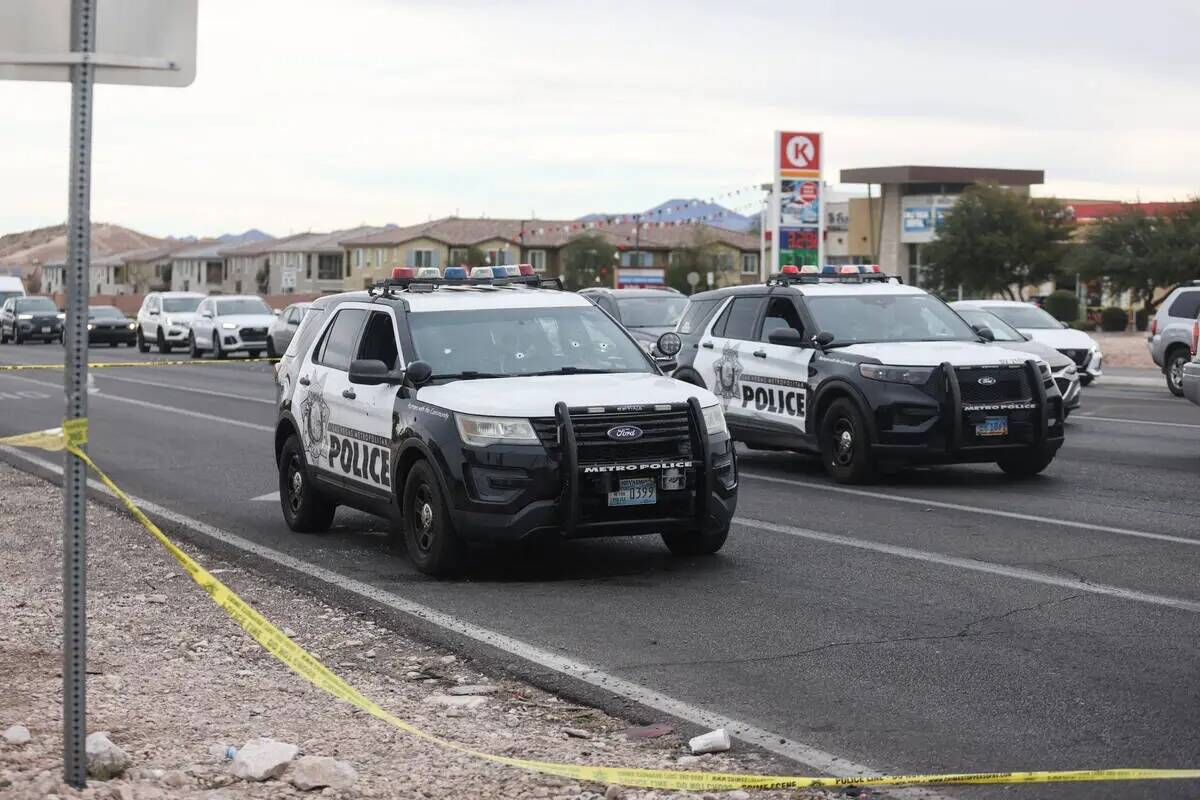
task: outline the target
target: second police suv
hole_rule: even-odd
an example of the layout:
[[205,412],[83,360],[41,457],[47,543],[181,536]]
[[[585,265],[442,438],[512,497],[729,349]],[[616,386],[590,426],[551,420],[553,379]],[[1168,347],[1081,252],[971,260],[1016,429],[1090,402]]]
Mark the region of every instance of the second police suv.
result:
[[620,325],[586,299],[534,275],[531,266],[474,269],[396,268],[392,279],[371,290],[321,297],[310,307],[276,371],[280,400],[275,439],[282,511],[289,526],[296,531],[327,530],[339,503],[387,517],[401,530],[416,568],[439,575],[457,568],[467,542],[519,542],[537,538],[660,534],[673,554],[711,554],[723,546],[737,502],[736,460],[718,399],[706,390],[666,376],[680,347],[676,333],[665,333],[658,345],[664,355],[657,363]]
[[880,468],[912,463],[994,462],[1007,473],[1019,476],[1035,475],[1049,464],[1064,441],[1062,398],[1043,359],[993,346],[989,329],[974,329],[941,300],[868,267],[787,267],[764,285],[733,287],[694,295],[677,329],[686,343],[675,377],[713,389],[725,406],[727,423],[734,439],[757,449],[796,450],[819,453],[829,475],[841,483],[870,481]]

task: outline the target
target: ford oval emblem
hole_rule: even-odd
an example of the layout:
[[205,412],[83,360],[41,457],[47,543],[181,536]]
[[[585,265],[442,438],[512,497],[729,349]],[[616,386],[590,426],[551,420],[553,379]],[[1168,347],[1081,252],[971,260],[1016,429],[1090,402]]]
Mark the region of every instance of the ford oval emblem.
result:
[[642,429],[638,427],[630,425],[621,425],[610,428],[606,433],[607,437],[616,441],[633,441],[642,437],[643,433]]
[[982,385],[988,386],[992,385],[996,383],[996,378],[990,376],[986,376],[978,379],[978,383]]

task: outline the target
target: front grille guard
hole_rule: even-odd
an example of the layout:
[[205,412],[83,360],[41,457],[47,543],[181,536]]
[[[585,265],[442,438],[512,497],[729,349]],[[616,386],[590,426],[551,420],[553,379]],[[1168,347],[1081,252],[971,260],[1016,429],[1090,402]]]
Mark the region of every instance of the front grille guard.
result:
[[[555,404],[554,413],[561,453],[563,480],[561,498],[563,535],[569,539],[579,527],[580,487],[579,460],[576,434],[569,407],[563,400]],[[703,525],[707,516],[709,499],[712,488],[712,455],[699,398],[692,397],[687,400],[687,409],[690,431],[696,446],[692,453],[699,456],[700,467],[696,477],[696,509],[697,523]]]
[[[948,362],[942,362],[941,366],[945,394],[952,413],[948,422],[946,434],[946,451],[952,454],[963,448],[963,403],[956,370],[954,366]],[[1033,391],[1033,401],[1036,407],[1037,422],[1034,428],[1034,445],[1040,447],[1048,437],[1048,401],[1045,386],[1037,362],[1030,359],[1024,362],[1024,368]]]

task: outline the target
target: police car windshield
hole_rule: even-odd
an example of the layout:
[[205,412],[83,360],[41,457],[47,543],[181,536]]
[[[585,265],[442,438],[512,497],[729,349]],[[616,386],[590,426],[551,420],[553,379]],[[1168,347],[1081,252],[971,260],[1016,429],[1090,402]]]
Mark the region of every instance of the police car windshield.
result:
[[515,308],[411,313],[408,317],[417,358],[430,363],[435,377],[485,377],[588,372],[652,372],[647,356],[611,319],[594,307],[569,307]]
[[163,311],[169,313],[185,313],[194,312],[202,298],[163,298]]
[[271,314],[270,308],[262,300],[255,298],[241,298],[237,299],[223,300],[216,303],[217,312],[218,316],[245,314]]
[[1034,329],[1057,329],[1062,327],[1058,320],[1047,312],[1033,305],[1021,305],[1019,306],[993,306],[985,307],[986,310],[996,315],[1011,325],[1017,328]]
[[677,324],[687,304],[686,298],[663,292],[661,297],[654,296],[638,297],[623,297],[616,300],[622,324],[628,328],[647,328],[654,327],[671,328]]
[[993,334],[994,341],[1005,342],[1021,342],[1028,341],[1026,337],[1007,323],[992,313],[986,311],[971,309],[961,309],[957,311],[970,325],[990,328]]
[[834,334],[833,346],[869,342],[934,341],[978,341],[979,337],[956,313],[938,299],[923,294],[881,295],[873,294],[805,298],[807,304],[817,323],[818,330]]

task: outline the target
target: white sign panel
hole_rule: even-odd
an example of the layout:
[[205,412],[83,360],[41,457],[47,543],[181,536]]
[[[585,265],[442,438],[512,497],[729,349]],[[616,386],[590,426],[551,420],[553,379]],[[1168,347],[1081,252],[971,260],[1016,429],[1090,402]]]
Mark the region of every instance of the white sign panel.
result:
[[281,288],[285,290],[295,289],[297,276],[297,267],[292,265],[286,265],[282,267],[280,276],[281,280]]
[[[196,76],[197,0],[97,0],[94,54],[87,57],[96,65],[95,82],[103,83],[182,87],[190,85]],[[0,79],[42,81],[70,81],[72,0],[0,0]]]

